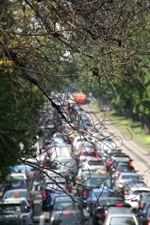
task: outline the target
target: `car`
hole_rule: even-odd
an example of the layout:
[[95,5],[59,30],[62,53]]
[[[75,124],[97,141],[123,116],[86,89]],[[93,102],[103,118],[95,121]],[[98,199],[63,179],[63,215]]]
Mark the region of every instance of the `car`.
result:
[[79,168],[79,165],[78,164],[75,160],[71,159],[73,160],[64,164],[66,165],[62,165],[60,168],[60,169],[65,170],[67,171],[68,175],[70,178],[68,178],[68,185],[70,185],[70,191],[72,191],[72,182],[75,186],[75,182],[76,178]]
[[128,195],[129,189],[130,191],[132,187],[136,187],[138,190],[138,187],[147,187],[147,186],[143,180],[128,180],[130,181],[126,181],[123,185],[122,190],[121,188],[121,193],[124,197],[124,195]]
[[121,172],[134,172],[134,173],[138,172],[138,170],[134,170],[136,169],[132,166],[127,165],[129,164],[123,163],[117,163],[119,164],[115,167],[117,168],[114,168],[114,172],[112,174],[112,178],[114,178],[118,177]]
[[143,225],[150,225],[150,208],[148,208],[144,215],[140,216],[140,224]]
[[106,186],[108,189],[112,189],[113,188],[112,183],[111,176],[110,178],[109,174],[102,174],[96,173],[98,174],[93,173],[89,174],[91,173],[88,170],[81,178],[80,183],[78,183],[77,188],[77,193],[78,195],[85,205],[86,205],[87,198],[90,191],[95,188],[102,187]]
[[13,181],[11,182],[19,180],[23,180],[27,181],[27,177],[25,173],[12,173],[14,172],[10,173],[6,178],[6,181]]
[[149,191],[147,192],[142,192],[140,195],[139,208],[139,210],[143,209],[146,203],[150,201],[150,195]]
[[118,154],[118,153],[122,153],[123,152],[122,149],[118,149],[116,150],[118,151],[114,150],[109,153],[108,152],[104,160],[106,167],[108,172],[112,172],[111,166],[113,162],[113,160],[112,156]]
[[125,196],[124,194],[124,199],[126,203],[130,204],[132,207],[132,208],[137,210],[139,207],[139,203],[142,195],[146,194],[145,193],[149,195],[150,195],[150,188],[146,187],[132,187],[128,190],[128,194],[127,192]]
[[83,216],[83,207],[81,202],[77,199],[75,195],[70,195],[72,196],[66,196],[58,197],[60,196],[55,197],[53,204],[53,205],[50,211],[51,215],[51,218],[56,211],[72,210],[76,210],[80,211],[80,212]]
[[26,225],[32,225],[33,223],[33,213],[31,208],[28,202],[25,198],[8,198],[0,202],[0,213],[1,217],[3,215],[4,217],[10,215],[11,217],[17,215],[15,216],[20,216],[20,218],[24,219],[26,221]]
[[101,197],[108,197],[108,199],[110,195],[111,197],[114,193],[114,190],[113,189],[109,189],[105,186],[100,186],[100,188],[93,188],[89,193],[87,197],[86,204],[87,202],[87,206],[86,209],[89,213],[91,217],[93,214],[94,209],[99,201],[100,201]]
[[[65,191],[70,192],[68,193],[72,192],[72,185],[71,178],[69,172],[70,171],[65,170],[61,170],[63,171],[60,173],[58,172],[57,174],[53,173],[50,173],[48,177],[45,181],[46,186],[47,185],[52,184],[60,185],[59,184],[64,186]],[[64,174],[62,172],[64,171],[65,171]]]
[[94,225],[103,224],[104,221],[107,215],[107,214],[112,213],[125,213],[123,214],[129,213],[133,213],[130,204],[127,204],[123,202],[118,200],[115,204],[114,202],[113,204],[108,202],[107,204],[103,205],[99,205],[95,210],[93,214],[93,223]]
[[138,214],[137,212],[138,217],[143,217],[141,218],[145,217],[146,214],[150,207],[150,201],[147,201],[149,202],[145,202],[147,203],[145,204],[143,209],[139,209]]
[[84,223],[84,217],[80,212],[79,210],[64,210],[62,211],[56,211],[53,215],[52,217],[50,214],[50,225],[63,224],[75,225],[75,224],[79,225],[83,225]]
[[106,173],[106,168],[104,163],[102,159],[97,157],[90,157],[92,156],[88,157],[87,156],[86,160],[83,165],[83,168],[91,170],[93,170],[97,171],[97,170],[101,171],[105,171]]
[[101,154],[101,156],[103,159],[104,161],[106,159],[107,155],[108,154],[114,151],[115,150],[116,152],[117,148],[117,145],[112,141],[110,142],[104,139],[102,142],[101,146],[100,144],[100,149],[99,154]]
[[121,152],[114,154],[113,154],[111,158],[112,160],[111,166],[111,170],[116,169],[116,168],[119,162],[120,163],[125,163],[130,166],[134,166],[132,165],[133,159],[130,158],[130,156],[122,152],[120,153]]
[[2,198],[7,191],[12,190],[12,191],[16,189],[27,189],[29,191],[30,189],[28,184],[26,180],[12,180],[14,181],[5,182],[1,185],[0,190],[1,196]]
[[143,180],[143,177],[140,175],[136,173],[132,172],[121,172],[119,176],[115,179],[114,184],[114,188],[115,190],[119,190],[123,187],[124,183],[130,180]]
[[61,184],[59,184],[59,187],[57,184],[51,183],[46,183],[46,186],[45,184],[43,188],[42,186],[43,191],[42,189],[42,211],[46,211],[51,209],[53,205],[54,198],[57,196],[60,196],[67,195],[67,192],[65,190],[65,186]]
[[33,198],[34,196],[30,194],[30,192],[26,189],[16,189],[12,190],[6,191],[3,197],[3,200],[10,198],[22,198],[22,197],[26,199],[27,199],[27,200],[29,204],[32,208],[33,210],[34,208],[34,200]]
[[69,156],[59,157],[57,161],[56,160],[57,165],[57,169],[59,169],[64,165],[67,163],[72,161],[72,159],[71,155]]
[[125,213],[121,212],[123,213],[108,213],[104,221],[103,225],[130,225],[128,224],[133,225],[139,225],[138,220],[135,214],[133,213]]
[[79,164],[83,162],[85,162],[88,157],[99,157],[98,153],[92,148],[91,147],[89,148],[82,149],[80,153],[76,158],[77,159]]

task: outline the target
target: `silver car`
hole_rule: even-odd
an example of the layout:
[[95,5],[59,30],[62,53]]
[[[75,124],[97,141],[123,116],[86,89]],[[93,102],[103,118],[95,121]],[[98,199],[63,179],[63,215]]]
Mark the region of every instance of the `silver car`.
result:
[[139,181],[139,180],[143,180],[142,176],[136,173],[132,172],[121,172],[119,176],[119,177],[116,178],[114,182],[114,188],[115,190],[119,190],[119,189],[123,188],[124,183],[130,180]]
[[103,224],[104,225],[139,225],[138,221],[135,215],[136,214],[130,213],[108,213]]

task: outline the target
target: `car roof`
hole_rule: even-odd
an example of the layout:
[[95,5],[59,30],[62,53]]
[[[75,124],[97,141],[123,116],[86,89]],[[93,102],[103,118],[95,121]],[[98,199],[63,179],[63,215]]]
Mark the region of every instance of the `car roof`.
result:
[[20,176],[27,177],[25,173],[20,173],[12,172],[7,176]]
[[12,192],[29,192],[28,189],[24,188],[20,189],[12,189],[5,192],[5,193]]
[[98,191],[107,192],[114,192],[114,190],[112,189],[110,189],[102,187],[103,188],[94,188],[93,187],[92,192],[100,192]]
[[133,175],[141,177],[141,175],[134,172],[120,172],[120,175]]
[[[54,215],[55,213],[55,215],[58,214],[62,214],[60,215],[64,214],[65,216],[65,212],[69,212],[69,214],[76,214],[80,213],[76,210],[70,209],[69,210],[65,209],[65,210],[62,211],[64,212],[60,211],[55,211]],[[66,213],[66,215],[67,215],[67,214]]]
[[[101,202],[105,201],[109,203],[111,203],[111,199],[112,201],[115,200],[118,202],[124,201],[120,196],[120,199],[118,195],[117,197],[117,193],[115,196],[109,196],[109,198],[107,197],[103,197],[103,195],[100,199]],[[115,192],[114,191],[114,193],[115,193]]]
[[138,187],[133,186],[135,187],[130,187],[130,188],[133,192],[134,190],[141,191],[141,190],[146,191],[150,191],[150,188],[142,186],[143,187],[138,186]]

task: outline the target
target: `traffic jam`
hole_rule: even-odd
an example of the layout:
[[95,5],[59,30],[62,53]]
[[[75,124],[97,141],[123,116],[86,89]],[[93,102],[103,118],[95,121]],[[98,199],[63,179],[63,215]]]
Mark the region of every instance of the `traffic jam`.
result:
[[[133,159],[117,146],[110,136],[105,136],[97,129],[92,120],[90,113],[83,109],[82,104],[74,103],[70,104],[66,101],[59,102],[56,97],[55,103],[59,104],[62,115],[60,115],[56,109],[48,102],[42,107],[39,118],[40,135],[36,138],[39,145],[39,153],[34,157],[28,157],[18,161],[17,165],[9,168],[11,172],[0,186],[0,193],[1,197],[0,204],[0,224],[23,225],[43,224],[58,225],[66,224],[71,225],[84,225],[88,224],[99,225],[150,225],[150,189],[147,185],[142,175],[133,167]],[[45,218],[42,220],[34,218]],[[47,218],[44,217],[46,212]]]

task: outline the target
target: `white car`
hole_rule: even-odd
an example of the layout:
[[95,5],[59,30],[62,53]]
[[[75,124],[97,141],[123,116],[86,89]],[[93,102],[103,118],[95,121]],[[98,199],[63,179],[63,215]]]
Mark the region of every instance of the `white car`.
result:
[[130,204],[133,209],[137,209],[139,208],[139,204],[140,198],[141,193],[145,192],[149,192],[150,194],[150,188],[146,187],[132,187],[128,190],[128,194],[124,195],[125,202],[129,204]]
[[27,177],[25,173],[12,173],[8,175],[6,179],[7,180],[11,179],[12,180],[23,180],[27,181]]
[[106,169],[104,163],[102,159],[98,157],[87,157],[85,163],[83,163],[82,168],[85,169],[99,171],[104,171]]
[[20,218],[24,219],[26,221],[26,225],[33,225],[33,213],[32,209],[29,204],[26,198],[21,198],[15,197],[13,198],[8,198],[0,202],[1,214],[1,215],[5,215],[4,216],[9,214],[10,215],[16,215],[20,216]]

